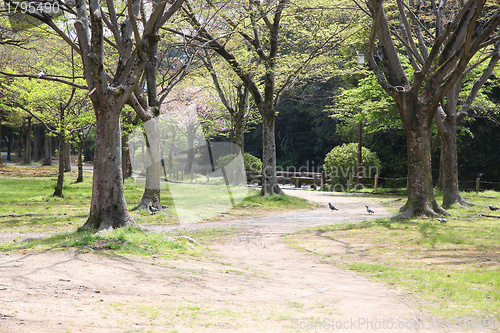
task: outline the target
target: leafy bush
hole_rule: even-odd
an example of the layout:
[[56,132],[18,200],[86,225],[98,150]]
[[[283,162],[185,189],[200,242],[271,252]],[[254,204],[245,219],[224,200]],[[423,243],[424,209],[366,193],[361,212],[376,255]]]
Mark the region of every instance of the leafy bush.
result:
[[[333,148],[326,156],[324,166],[327,176],[332,184],[339,184],[343,185],[347,183],[349,175],[350,174],[356,175],[356,171],[358,147],[357,143],[349,143]],[[381,163],[374,153],[362,146],[362,163],[361,174],[365,177],[374,177],[375,173],[379,173]]]
[[[245,170],[250,171],[261,171],[262,169],[262,161],[258,158],[248,153],[244,153],[244,162]],[[231,154],[222,157],[218,159],[218,167],[221,168],[228,164],[235,159],[236,155],[237,154]]]

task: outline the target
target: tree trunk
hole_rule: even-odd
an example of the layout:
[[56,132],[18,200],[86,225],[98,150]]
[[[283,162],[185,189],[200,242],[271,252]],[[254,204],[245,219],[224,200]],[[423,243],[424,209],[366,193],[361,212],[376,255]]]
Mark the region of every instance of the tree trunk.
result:
[[408,218],[415,216],[424,215],[430,216],[449,215],[436,201],[433,192],[433,187],[431,167],[431,122],[426,120],[427,115],[423,112],[414,111],[416,112],[407,112],[408,115],[413,113],[413,117],[409,116],[405,126],[405,130],[407,145],[408,167],[408,200],[405,206],[402,207],[397,217]]
[[7,148],[7,159],[8,161],[12,161],[12,153],[14,149],[14,133],[12,132],[9,137]]
[[438,127],[441,140],[440,163],[440,176],[441,188],[443,192],[443,207],[448,208],[454,204],[461,206],[467,206],[472,205],[460,196],[459,192],[458,175],[457,136],[457,130],[458,126],[456,113],[452,114],[448,114]]
[[148,209],[151,207],[162,209],[160,202],[160,191],[162,168],[161,164],[160,151],[159,128],[159,123],[156,117],[151,119],[145,123],[145,127],[147,138],[146,142],[147,146],[147,162],[148,166],[146,169],[146,175],[145,190],[142,197],[141,202],[137,209]]
[[58,176],[57,181],[53,195],[54,196],[63,198],[63,194],[62,190],[64,181],[65,162],[64,155],[66,147],[65,142],[64,136],[60,134],[59,137],[60,150],[59,151],[59,159]]
[[122,137],[122,175],[123,179],[127,178],[132,176],[132,168],[130,154],[130,149],[128,143],[129,134],[123,134]]
[[66,172],[70,172],[71,170],[71,150],[72,146],[70,142],[66,142],[65,145],[66,145],[64,149],[65,168],[64,171]]
[[453,134],[449,134],[441,135],[441,144],[440,161],[441,165],[440,170],[442,172],[441,177],[443,189],[443,207],[448,208],[453,204],[458,201],[460,197],[459,192],[458,181],[456,135],[456,125]]
[[48,135],[48,131],[46,130],[45,129],[44,142],[44,157],[42,165],[47,166],[53,165],[52,164],[52,137]]
[[83,148],[85,143],[83,140],[79,142],[78,149],[78,160],[77,164],[78,168],[78,176],[76,182],[83,182]]
[[25,150],[24,163],[27,164],[31,164],[32,162],[31,156],[32,154],[32,129],[31,118],[27,118],[26,135],[26,146]]
[[234,126],[235,138],[235,142],[241,153],[242,155],[244,152],[244,134],[245,126],[244,113],[242,116],[239,112],[234,119],[235,123]]
[[125,227],[131,225],[137,225],[128,212],[125,199],[122,176],[121,160],[121,138],[120,115],[121,108],[117,110],[104,110],[95,104],[94,106],[96,113],[96,125],[95,154],[93,178],[93,190],[89,217],[83,227],[99,231],[111,228]]
[[277,181],[276,170],[276,155],[275,132],[275,116],[274,111],[267,113],[263,120],[262,125],[263,131],[262,135],[263,139],[263,160],[262,185],[261,196],[268,196],[274,194],[284,194]]
[[194,148],[194,144],[196,133],[196,128],[193,128],[193,126],[188,126],[187,131],[187,157],[186,164],[184,168],[184,172],[188,173],[192,173],[192,167],[194,162],[194,158],[196,153],[196,149]]
[[45,131],[43,129],[41,125],[35,125],[37,126],[33,126],[33,134],[32,157],[34,161],[38,161],[43,157],[42,153],[44,146],[43,148],[43,143],[44,139],[43,139]]
[[459,95],[461,87],[461,80],[457,82],[454,88],[447,94],[446,103],[443,112],[439,112],[436,116],[436,123],[441,139],[440,172],[440,179],[443,192],[443,207],[448,208],[454,204],[461,206],[467,206],[474,205],[462,198],[459,192],[458,178],[457,135],[457,129],[459,124],[466,116],[478,92],[490,77],[500,58],[500,42],[496,42],[495,47],[491,54],[490,62],[481,75],[475,82],[466,99],[461,105],[460,110],[457,111]]

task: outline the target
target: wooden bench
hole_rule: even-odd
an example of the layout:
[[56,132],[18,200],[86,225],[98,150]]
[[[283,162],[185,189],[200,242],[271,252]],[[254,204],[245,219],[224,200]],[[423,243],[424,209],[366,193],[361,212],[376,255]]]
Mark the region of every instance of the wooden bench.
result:
[[[324,173],[304,172],[278,171],[276,173],[278,183],[283,184],[290,184],[294,185],[298,188],[300,188],[302,184],[311,184],[313,188],[320,187],[324,186],[325,182],[325,177]],[[247,183],[252,184],[258,183],[258,185],[262,185],[262,171],[246,171],[247,179]]]
[[291,177],[291,181],[292,181],[296,188],[300,188],[302,185],[303,184],[312,184],[312,187],[315,188],[319,185],[321,186],[321,177],[315,178],[317,177]]

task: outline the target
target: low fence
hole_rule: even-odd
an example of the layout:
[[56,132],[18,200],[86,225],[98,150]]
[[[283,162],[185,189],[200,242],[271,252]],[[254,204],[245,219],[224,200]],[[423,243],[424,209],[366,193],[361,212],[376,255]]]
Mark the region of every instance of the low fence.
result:
[[[292,185],[299,189],[303,185],[309,185],[312,189],[320,188],[327,191],[337,191],[348,192],[359,187],[366,188],[371,188],[375,191],[382,188],[396,190],[407,187],[407,177],[394,178],[388,177],[383,177],[376,174],[372,177],[363,176],[357,185],[355,174],[349,174],[346,184],[331,184],[328,179],[325,172],[299,172],[277,171],[277,179],[279,184],[286,185]],[[500,182],[495,182],[485,181],[478,178],[474,180],[459,181],[460,190],[479,191],[490,189],[500,191]],[[247,180],[249,184],[262,185],[262,171],[247,171]]]

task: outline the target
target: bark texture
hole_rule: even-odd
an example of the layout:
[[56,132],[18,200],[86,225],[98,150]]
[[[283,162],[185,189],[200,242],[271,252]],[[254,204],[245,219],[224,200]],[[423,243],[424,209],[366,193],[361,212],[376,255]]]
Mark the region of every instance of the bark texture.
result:
[[124,195],[121,164],[121,151],[120,109],[110,110],[96,110],[96,134],[94,167],[93,186],[91,204],[89,217],[83,227],[100,231],[105,229],[136,225],[128,211]]
[[276,154],[275,131],[275,119],[274,115],[264,118],[262,124],[263,156],[262,162],[263,164],[261,196],[268,196],[274,194],[284,194],[277,181],[276,170]]
[[59,157],[58,176],[53,196],[59,197],[63,197],[63,193],[62,190],[64,182],[65,162],[64,156],[64,152],[66,148],[66,146],[64,143],[64,136],[61,134],[59,134],[59,143],[60,147],[58,157]]
[[72,170],[71,165],[71,143],[69,142],[65,142],[64,145],[65,145],[64,150],[64,163],[65,166],[64,170],[65,172],[69,172]]
[[25,146],[24,164],[31,164],[32,162],[32,121],[31,117],[28,117],[25,129],[26,129]]
[[45,130],[44,141],[44,156],[43,160],[42,165],[47,166],[52,165],[52,137],[48,134],[48,130]]
[[85,143],[84,142],[80,142],[78,146],[78,155],[77,160],[78,174],[76,182],[83,182],[83,148]]
[[[407,146],[408,168],[408,181],[407,185],[408,191],[408,199],[406,204],[400,210],[399,217],[404,218],[409,218],[413,216],[427,215],[428,216],[438,216],[441,214],[447,215],[447,212],[439,206],[434,196],[431,163],[431,123],[425,119],[426,113],[421,111],[415,110],[416,118],[409,120],[409,123],[405,124],[405,129]],[[423,116],[424,119],[418,119]]]

